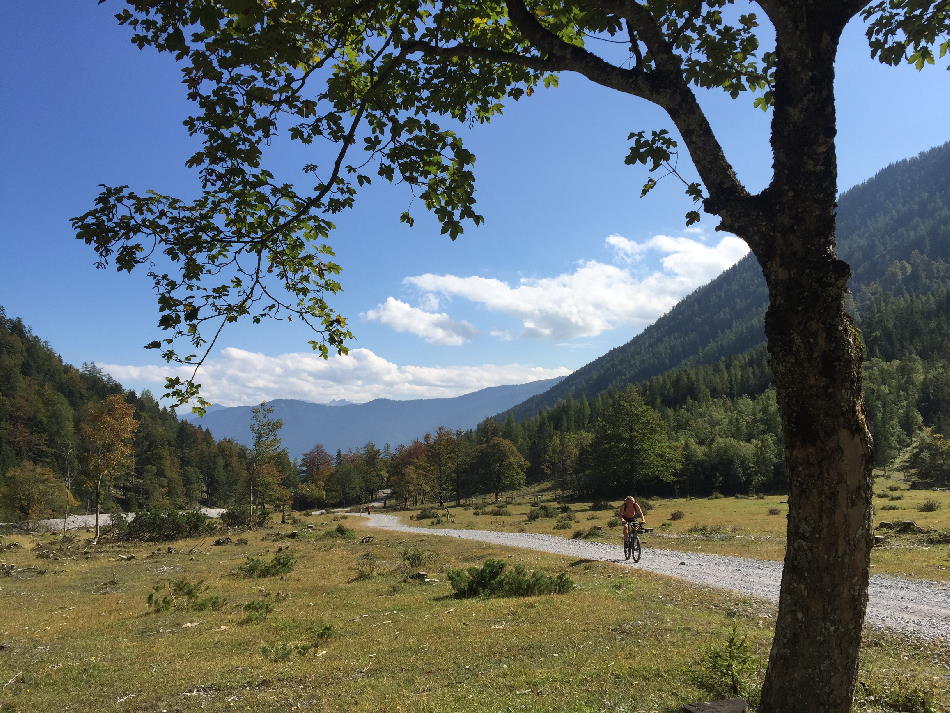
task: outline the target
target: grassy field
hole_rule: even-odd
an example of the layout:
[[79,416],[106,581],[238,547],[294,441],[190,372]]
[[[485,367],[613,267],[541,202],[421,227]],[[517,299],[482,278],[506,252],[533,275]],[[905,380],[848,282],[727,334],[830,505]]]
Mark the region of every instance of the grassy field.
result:
[[[777,560],[784,558],[786,520],[788,509],[786,496],[649,499],[648,524],[655,532],[644,536],[644,546]],[[419,517],[421,509],[396,512],[406,523],[424,526],[535,532],[571,537],[580,532],[605,540],[620,540],[620,530],[614,515],[620,501],[613,501],[611,510],[592,510],[590,501],[569,503],[571,511],[529,520],[528,515],[536,498],[556,510],[552,492],[530,491],[499,502],[509,514],[501,514],[489,497],[475,502],[476,507],[449,505],[438,519]],[[937,544],[930,536],[915,534],[895,534],[875,529],[887,539],[872,552],[872,572],[898,575],[950,582],[950,535]],[[875,527],[882,521],[915,521],[922,529],[950,531],[950,491],[910,490],[899,473],[887,477],[877,476],[874,489]],[[929,512],[918,509],[927,501],[934,501],[938,508]],[[600,533],[589,531],[601,527]]]
[[[291,539],[289,526],[246,534],[246,540],[214,547],[210,538],[163,545],[91,545],[79,540],[62,549],[54,536],[2,538],[0,589],[0,711],[155,712],[292,710],[420,713],[432,711],[659,712],[675,711],[684,703],[727,694],[723,679],[706,661],[711,648],[723,652],[734,628],[746,645],[732,647],[734,661],[748,660],[748,685],[761,677],[773,622],[771,607],[759,602],[608,564],[528,553],[444,538],[361,531],[359,521],[344,521],[357,530],[337,532],[342,521],[316,517],[293,525],[299,533]],[[865,637],[856,712],[947,710],[950,705],[950,647],[869,631]],[[567,572],[577,587],[569,594],[519,598],[454,600],[445,571],[481,564],[488,556],[551,573]],[[279,576],[249,579],[239,573],[250,555],[265,564],[288,553],[295,559],[291,571]],[[423,569],[431,582],[406,578]],[[172,583],[178,582],[178,597],[171,603]],[[186,589],[203,581],[189,599]]]

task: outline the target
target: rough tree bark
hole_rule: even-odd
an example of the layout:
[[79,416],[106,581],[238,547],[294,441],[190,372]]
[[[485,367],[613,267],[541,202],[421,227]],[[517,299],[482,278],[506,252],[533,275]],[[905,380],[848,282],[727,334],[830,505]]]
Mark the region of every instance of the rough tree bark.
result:
[[749,242],[763,270],[770,298],[766,319],[767,344],[782,421],[790,492],[787,546],[776,630],[761,700],[761,713],[802,710],[847,713],[851,708],[866,601],[871,543],[871,439],[863,413],[861,380],[862,344],[843,303],[851,268],[835,256],[835,219],[837,184],[835,145],[834,60],[839,37],[850,13],[839,7],[791,11],[783,7],[770,9],[777,29],[779,59],[772,141],[775,175],[772,185],[758,197],[757,211],[725,213],[726,221]]

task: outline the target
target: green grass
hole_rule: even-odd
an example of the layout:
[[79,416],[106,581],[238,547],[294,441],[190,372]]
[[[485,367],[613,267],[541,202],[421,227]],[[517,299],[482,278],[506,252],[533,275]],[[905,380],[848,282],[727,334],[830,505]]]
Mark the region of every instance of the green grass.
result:
[[[259,532],[249,535],[247,544],[212,547],[209,540],[178,542],[171,552],[142,545],[103,545],[85,555],[77,549],[54,561],[34,557],[35,538],[16,537],[25,547],[2,552],[5,563],[48,570],[44,575],[0,579],[0,643],[1,711],[117,711],[121,713],[284,710],[429,713],[434,711],[555,713],[676,711],[684,703],[707,699],[711,695],[696,673],[710,648],[723,647],[735,625],[755,658],[753,678],[760,676],[771,638],[772,607],[756,601],[617,566],[429,536],[396,535],[374,530],[371,543],[321,535],[336,524],[316,517],[314,535],[292,542],[295,569],[278,579],[245,579],[234,574],[248,556],[270,561],[279,545]],[[950,648],[871,631],[863,654],[860,680],[867,691],[934,690],[937,710],[950,705],[946,668]],[[577,586],[567,594],[491,599],[454,600],[446,571],[482,565],[490,557],[549,575],[567,574]],[[154,613],[145,601],[157,583],[201,582],[200,595],[227,598],[222,608]],[[375,577],[359,579],[360,558],[369,553],[377,560]],[[433,582],[420,582],[405,575],[422,563]],[[890,712],[873,701],[858,711]]]
[[[649,547],[777,560],[784,559],[786,518],[788,511],[787,496],[679,498],[646,498],[653,507],[647,514],[648,525],[656,529],[643,537],[644,547]],[[430,526],[542,533],[566,537],[580,527],[559,527],[553,493],[536,488],[516,495],[505,505],[511,516],[475,515],[475,508],[449,506],[444,512],[451,515]],[[875,513],[874,522],[912,520],[925,529],[950,530],[950,491],[909,490],[901,473],[891,473],[889,477],[877,476],[874,487],[874,493],[886,493],[886,497],[874,497]],[[920,535],[888,535],[884,545],[872,551],[872,572],[950,582],[950,544],[931,545]],[[602,527],[604,541],[620,541],[620,527],[609,525],[620,502],[618,498],[610,510],[591,510],[591,502],[571,502],[573,513],[585,532],[596,525]],[[413,510],[396,512],[406,524],[429,527],[431,521],[410,519],[417,513]],[[530,519],[531,505],[539,494],[546,516]],[[931,500],[939,505],[934,511],[920,511],[918,507]],[[486,499],[482,512],[491,513],[490,501]],[[890,500],[895,494],[902,497],[897,501]],[[881,510],[886,503],[890,509]]]

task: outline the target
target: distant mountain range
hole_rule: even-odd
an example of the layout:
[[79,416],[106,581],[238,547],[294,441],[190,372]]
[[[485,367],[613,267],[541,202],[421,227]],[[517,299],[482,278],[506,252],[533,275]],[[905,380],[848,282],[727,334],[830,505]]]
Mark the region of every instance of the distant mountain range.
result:
[[[748,255],[713,281],[688,295],[657,321],[628,342],[573,372],[549,389],[498,415],[501,419],[510,413],[520,421],[569,398],[591,397],[633,383],[638,383],[677,368],[713,364],[765,343],[763,319],[768,300],[765,282],[753,254]],[[950,142],[885,168],[869,180],[843,193],[839,199],[838,222],[838,252],[852,267],[851,290],[856,293],[873,282],[881,280],[895,261],[909,261],[915,252],[935,261],[950,261]]]
[[[275,410],[273,416],[284,421],[281,438],[291,457],[298,457],[318,443],[331,452],[359,447],[372,440],[379,448],[388,443],[393,446],[419,438],[441,426],[454,430],[473,428],[482,420],[549,389],[564,377],[523,384],[491,387],[457,397],[399,401],[387,399],[378,399],[362,404],[339,402],[321,404],[289,399],[278,399],[267,403]],[[246,445],[251,445],[251,406],[229,407],[214,405],[204,417],[188,416],[187,420],[210,431],[216,439],[229,438]]]

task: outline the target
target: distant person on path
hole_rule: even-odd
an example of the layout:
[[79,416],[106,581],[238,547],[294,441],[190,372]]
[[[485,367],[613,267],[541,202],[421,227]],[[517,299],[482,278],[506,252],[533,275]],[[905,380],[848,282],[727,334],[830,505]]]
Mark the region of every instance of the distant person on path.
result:
[[628,495],[616,513],[623,522],[624,530],[624,540],[628,535],[629,525],[639,518],[641,522],[645,525],[645,516],[640,506],[632,495]]
[[371,506],[367,505],[366,508],[366,514],[369,515],[371,514]]

